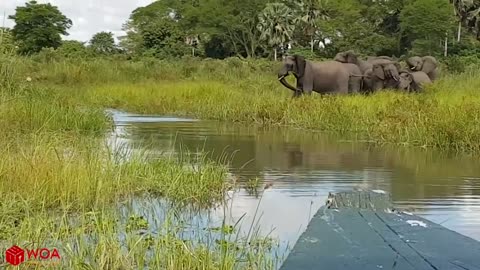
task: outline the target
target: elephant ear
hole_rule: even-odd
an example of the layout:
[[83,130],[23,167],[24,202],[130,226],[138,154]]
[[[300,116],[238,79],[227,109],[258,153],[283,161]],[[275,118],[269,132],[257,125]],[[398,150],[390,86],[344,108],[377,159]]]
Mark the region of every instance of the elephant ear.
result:
[[350,50],[346,52],[346,56],[347,56],[346,58],[348,63],[351,63],[356,64],[358,62],[358,58],[354,51],[352,50]]
[[385,76],[383,68],[383,66],[379,64],[375,64],[373,67],[373,73],[374,75],[382,80],[385,80]]
[[299,55],[295,55],[296,72],[298,77],[300,78],[304,76],[305,74],[306,61],[305,58]]
[[428,74],[434,71],[437,67],[437,63],[433,57],[424,57],[423,60],[424,61],[421,70],[422,71]]
[[345,63],[347,62],[346,56],[346,52],[339,52],[339,54],[338,52],[334,58],[335,61]]
[[387,65],[384,70],[387,76],[387,78],[392,78],[396,81],[398,81],[400,78],[399,73],[399,69],[401,68],[399,64],[397,65],[396,63],[392,63]]

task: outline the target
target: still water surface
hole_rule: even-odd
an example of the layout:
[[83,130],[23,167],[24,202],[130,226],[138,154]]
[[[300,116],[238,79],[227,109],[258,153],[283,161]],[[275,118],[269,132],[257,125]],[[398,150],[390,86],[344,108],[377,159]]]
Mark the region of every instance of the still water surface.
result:
[[[240,181],[258,178],[261,182],[258,195],[244,190],[233,193],[234,198],[225,215],[231,224],[244,215],[242,223],[247,231],[254,217],[263,232],[280,239],[283,244],[292,246],[306,227],[310,219],[324,202],[329,192],[348,191],[356,189],[368,189],[385,190],[392,195],[396,208],[414,213],[448,228],[480,241],[480,160],[474,157],[450,155],[430,150],[395,147],[378,147],[363,143],[353,143],[323,134],[282,128],[265,128],[181,118],[130,114],[111,110],[115,123],[115,128],[110,138],[114,145],[133,150],[147,148],[161,154],[176,154],[186,148],[191,151],[200,150],[207,151],[214,160],[230,160],[230,174]],[[211,210],[220,220],[224,215],[223,210]],[[271,186],[263,192],[265,185]]]

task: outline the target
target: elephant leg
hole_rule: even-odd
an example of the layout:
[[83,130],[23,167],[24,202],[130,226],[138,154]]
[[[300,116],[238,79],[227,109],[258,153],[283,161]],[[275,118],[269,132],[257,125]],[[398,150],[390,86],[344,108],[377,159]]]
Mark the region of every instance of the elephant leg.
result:
[[348,94],[349,92],[349,88],[350,84],[349,81],[349,77],[345,78],[347,79],[340,79],[337,83],[337,88],[335,92],[333,93],[340,94]]
[[359,77],[351,77],[349,83],[349,93],[358,93],[361,89],[361,78]]
[[384,82],[381,80],[375,80],[374,82],[373,80],[372,91],[376,91],[384,89]]

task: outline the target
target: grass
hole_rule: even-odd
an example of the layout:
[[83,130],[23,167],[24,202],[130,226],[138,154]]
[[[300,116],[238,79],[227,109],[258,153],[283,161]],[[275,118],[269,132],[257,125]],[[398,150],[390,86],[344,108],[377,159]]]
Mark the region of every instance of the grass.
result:
[[[190,208],[196,211],[214,206],[222,206],[225,192],[231,188],[225,167],[202,159],[195,162],[166,157],[150,160],[146,152],[132,153],[126,156],[121,151],[113,152],[103,146],[101,138],[90,136],[67,136],[62,132],[38,132],[22,135],[14,139],[10,138],[1,142],[0,177],[0,249],[5,250],[15,243],[24,248],[56,247],[62,256],[61,266],[70,269],[136,269],[144,265],[157,269],[233,269],[240,264],[247,265],[246,269],[258,269],[255,265],[267,270],[273,267],[273,260],[267,256],[271,247],[241,246],[242,238],[233,236],[226,237],[224,233],[209,233],[202,237],[195,236],[188,239],[183,238],[184,231],[202,232],[204,228],[188,224],[195,218],[181,220],[178,213]],[[170,203],[165,205],[164,211],[171,211],[168,216],[157,216],[154,207],[131,208],[119,211],[134,201],[149,196],[154,203],[159,198],[167,198]],[[250,235],[251,239],[262,242],[267,239],[257,235]],[[36,265],[35,269],[43,269],[49,262]],[[141,215],[148,215],[148,223]],[[222,240],[230,245],[220,245]]]
[[421,94],[409,94],[390,91],[383,91],[370,96],[359,95],[343,97],[325,97],[315,96],[294,100],[285,96],[286,89],[267,83],[260,91],[261,86],[254,86],[246,90],[242,83],[234,84],[202,80],[177,82],[97,85],[88,90],[88,94],[94,104],[146,113],[186,115],[205,119],[287,126],[291,127],[332,132],[345,136],[355,134],[358,138],[381,144],[388,143],[480,153],[480,97],[477,92],[480,82],[472,73],[454,76],[444,77]]
[[[61,262],[63,267],[70,269],[130,269],[145,266],[156,269],[273,269],[275,261],[270,255],[269,239],[253,233],[244,238],[230,230],[233,224],[217,224],[220,230],[207,230],[192,224],[196,216],[179,218],[190,206],[195,213],[215,205],[224,205],[223,198],[232,185],[227,179],[227,168],[203,159],[149,158],[148,152],[132,153],[113,151],[105,142],[104,134],[113,126],[111,120],[104,112],[104,108],[116,108],[143,113],[172,114],[225,121],[253,123],[325,131],[381,144],[398,144],[467,152],[477,155],[480,151],[480,98],[477,92],[480,82],[473,70],[461,74],[444,76],[422,94],[405,94],[385,91],[369,96],[322,97],[318,95],[293,100],[290,93],[276,81],[275,72],[278,64],[261,61],[241,61],[237,59],[199,61],[189,58],[174,62],[158,61],[128,62],[108,59],[51,61],[2,55],[0,59],[0,168],[0,246],[3,250],[15,243],[25,247],[58,246],[66,259]],[[157,201],[162,198],[170,202],[164,209],[168,214],[158,215],[155,206],[125,207],[144,197]],[[252,179],[246,187],[255,193],[258,183]],[[184,231],[207,232],[203,235],[195,234],[188,236]]]
[[130,62],[100,59],[89,61],[57,61],[47,65],[33,61],[23,61],[19,74],[32,74],[35,85],[54,90],[60,96],[73,96],[74,104],[78,99],[91,108],[117,108],[142,113],[171,114],[223,121],[252,123],[283,126],[336,133],[345,137],[352,137],[380,144],[396,144],[476,153],[480,153],[479,116],[480,99],[477,93],[480,80],[475,74],[476,66],[471,67],[461,74],[445,74],[422,94],[408,94],[389,91],[383,91],[370,96],[322,97],[318,95],[292,100],[291,93],[276,81],[276,72],[279,64],[265,61],[243,61],[234,58],[223,61],[187,58],[176,62],[156,61]]
[[[268,256],[271,245],[248,245],[269,240],[263,236],[251,234],[245,239],[239,234],[207,231],[201,237],[197,235],[206,229],[192,224],[196,217],[179,217],[188,209],[200,216],[203,210],[214,206],[224,207],[225,193],[235,185],[228,180],[226,167],[207,160],[201,156],[195,159],[187,158],[161,157],[152,159],[147,150],[133,153],[111,148],[105,141],[105,135],[113,125],[103,107],[91,101],[86,92],[70,86],[72,78],[68,76],[64,80],[39,83],[38,77],[32,82],[23,79],[27,74],[25,65],[37,65],[30,62],[24,63],[15,57],[0,63],[0,70],[4,76],[0,80],[0,163],[0,249],[5,250],[14,244],[26,248],[57,247],[62,257],[60,265],[49,264],[45,262],[30,262],[21,265],[21,269],[40,269],[60,267],[70,269],[137,269],[144,266],[156,269],[232,269],[240,267],[246,269],[273,269],[274,260]],[[143,208],[126,207],[143,198],[151,198],[152,204],[165,199],[169,202],[161,209],[169,214],[157,216],[157,209],[148,205]],[[55,86],[59,82],[64,88],[59,91]],[[1,268],[9,266],[1,259]],[[194,233],[189,237],[185,237],[185,231]],[[57,65],[52,65],[57,72]]]

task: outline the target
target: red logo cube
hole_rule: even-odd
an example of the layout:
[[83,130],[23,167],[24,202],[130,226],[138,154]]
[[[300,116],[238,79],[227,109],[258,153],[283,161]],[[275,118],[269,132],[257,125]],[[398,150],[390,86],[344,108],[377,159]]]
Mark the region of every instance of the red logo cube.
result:
[[16,265],[14,266],[21,264],[25,259],[25,254],[24,250],[19,247],[15,245],[10,248],[6,250],[6,262],[10,263],[12,265]]

